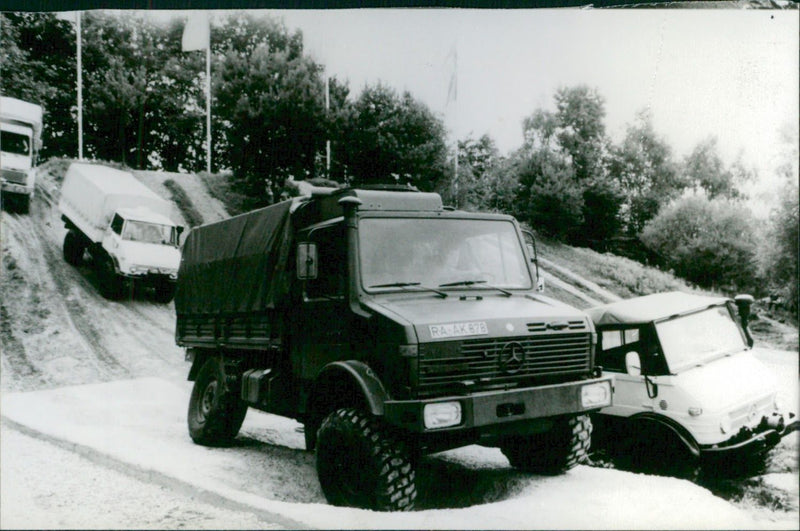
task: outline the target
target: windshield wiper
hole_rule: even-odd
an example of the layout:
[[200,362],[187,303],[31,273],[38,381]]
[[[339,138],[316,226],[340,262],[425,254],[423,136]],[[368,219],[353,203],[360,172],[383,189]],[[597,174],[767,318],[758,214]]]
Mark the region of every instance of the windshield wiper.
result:
[[470,286],[480,284],[484,285],[489,288],[498,290],[504,294],[509,297],[513,295],[513,293],[505,289],[496,286],[490,285],[484,280],[464,280],[462,281],[458,281],[440,284],[438,287],[442,288],[443,287]]
[[420,282],[394,282],[392,283],[381,284],[373,285],[369,286],[368,289],[375,288],[389,288],[393,287],[405,289],[413,287],[418,288],[418,289],[408,291],[430,291],[435,293],[443,298],[447,298],[448,294],[442,291],[430,287],[422,286]]

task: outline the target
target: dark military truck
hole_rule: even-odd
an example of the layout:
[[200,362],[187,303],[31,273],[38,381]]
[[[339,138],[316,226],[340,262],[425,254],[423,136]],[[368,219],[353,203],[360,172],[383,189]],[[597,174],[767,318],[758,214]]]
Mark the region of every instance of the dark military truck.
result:
[[570,468],[585,458],[592,430],[588,414],[611,404],[611,381],[594,366],[594,327],[585,314],[539,294],[532,246],[511,216],[462,212],[444,208],[437,194],[387,189],[324,190],[192,230],[185,242],[175,302],[177,317],[176,337],[192,364],[188,379],[194,381],[188,412],[189,431],[196,444],[227,445],[238,433],[248,406],[302,421],[308,450],[315,449],[320,484],[329,503],[383,510],[410,510],[416,497],[415,465],[420,455],[477,443],[500,448],[515,468],[540,473],[556,473]]

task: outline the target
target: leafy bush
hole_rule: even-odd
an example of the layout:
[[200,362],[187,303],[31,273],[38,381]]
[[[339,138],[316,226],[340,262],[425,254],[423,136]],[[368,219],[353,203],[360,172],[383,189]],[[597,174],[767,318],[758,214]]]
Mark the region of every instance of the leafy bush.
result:
[[756,279],[756,240],[753,228],[754,224],[751,213],[742,203],[720,198],[708,200],[703,193],[684,197],[670,204],[646,225],[640,238],[647,247],[663,256],[666,263],[678,275],[703,287],[733,292],[744,290],[755,290],[759,285]]
[[798,259],[800,252],[800,202],[798,198],[798,188],[796,184],[790,183],[785,186],[781,198],[781,203],[773,213],[767,231],[767,236],[762,240],[760,256],[760,270],[765,279],[769,279],[769,286],[771,293],[781,297],[788,302],[789,309],[796,314],[798,310]]
[[236,191],[238,186],[233,181],[233,176],[231,172],[214,173],[200,172],[198,175],[205,185],[211,196],[218,200],[222,203],[229,214],[234,215],[244,213],[253,208],[252,201],[245,195]]
[[172,179],[168,179],[164,181],[164,185],[170,192],[173,200],[177,205],[190,227],[194,227],[202,224],[204,220],[202,216],[196,208],[184,189],[176,182]]

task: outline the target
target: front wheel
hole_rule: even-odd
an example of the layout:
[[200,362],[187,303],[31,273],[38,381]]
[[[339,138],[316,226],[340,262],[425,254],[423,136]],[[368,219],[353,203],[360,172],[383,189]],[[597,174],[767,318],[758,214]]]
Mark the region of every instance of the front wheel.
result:
[[198,373],[191,393],[187,417],[190,436],[195,443],[207,446],[227,446],[233,441],[240,429],[247,412],[247,404],[228,388],[221,361],[217,358],[209,358],[203,365]]
[[102,295],[107,299],[112,300],[118,300],[122,298],[123,292],[123,280],[116,272],[112,261],[110,257],[106,256],[100,260],[98,268],[98,278]]
[[381,511],[406,511],[412,509],[417,495],[414,469],[409,455],[401,443],[389,434],[377,418],[356,409],[347,408],[334,411],[322,422],[318,434],[316,463],[320,484],[328,502],[334,505],[357,507]]
[[69,230],[65,236],[63,247],[63,254],[65,261],[71,265],[76,266],[80,265],[83,259],[84,251],[86,247],[81,241],[81,238],[73,230]]
[[521,470],[534,473],[553,475],[564,472],[587,460],[591,439],[592,425],[588,414],[559,420],[548,432],[528,436],[516,437],[505,442],[500,448],[512,466]]
[[154,288],[154,297],[157,302],[164,303],[168,303],[174,299],[176,288],[176,283],[172,282],[164,281],[156,284]]

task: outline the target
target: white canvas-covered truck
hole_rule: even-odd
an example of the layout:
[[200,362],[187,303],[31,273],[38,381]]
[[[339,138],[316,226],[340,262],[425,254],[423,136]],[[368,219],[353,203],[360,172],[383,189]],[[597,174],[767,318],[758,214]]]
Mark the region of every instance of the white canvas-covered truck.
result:
[[27,212],[34,193],[36,160],[41,144],[43,110],[41,106],[14,98],[3,96],[0,99],[0,186],[5,201],[13,199],[17,201],[21,212]]
[[154,288],[156,301],[170,302],[174,295],[180,261],[179,236],[183,229],[171,220],[171,205],[140,182],[130,173],[103,166],[80,163],[72,163],[68,170],[62,186],[59,209],[68,232],[65,237],[63,251],[65,260],[72,265],[81,265],[87,251],[97,272],[101,292],[106,298],[117,299],[136,286]]

